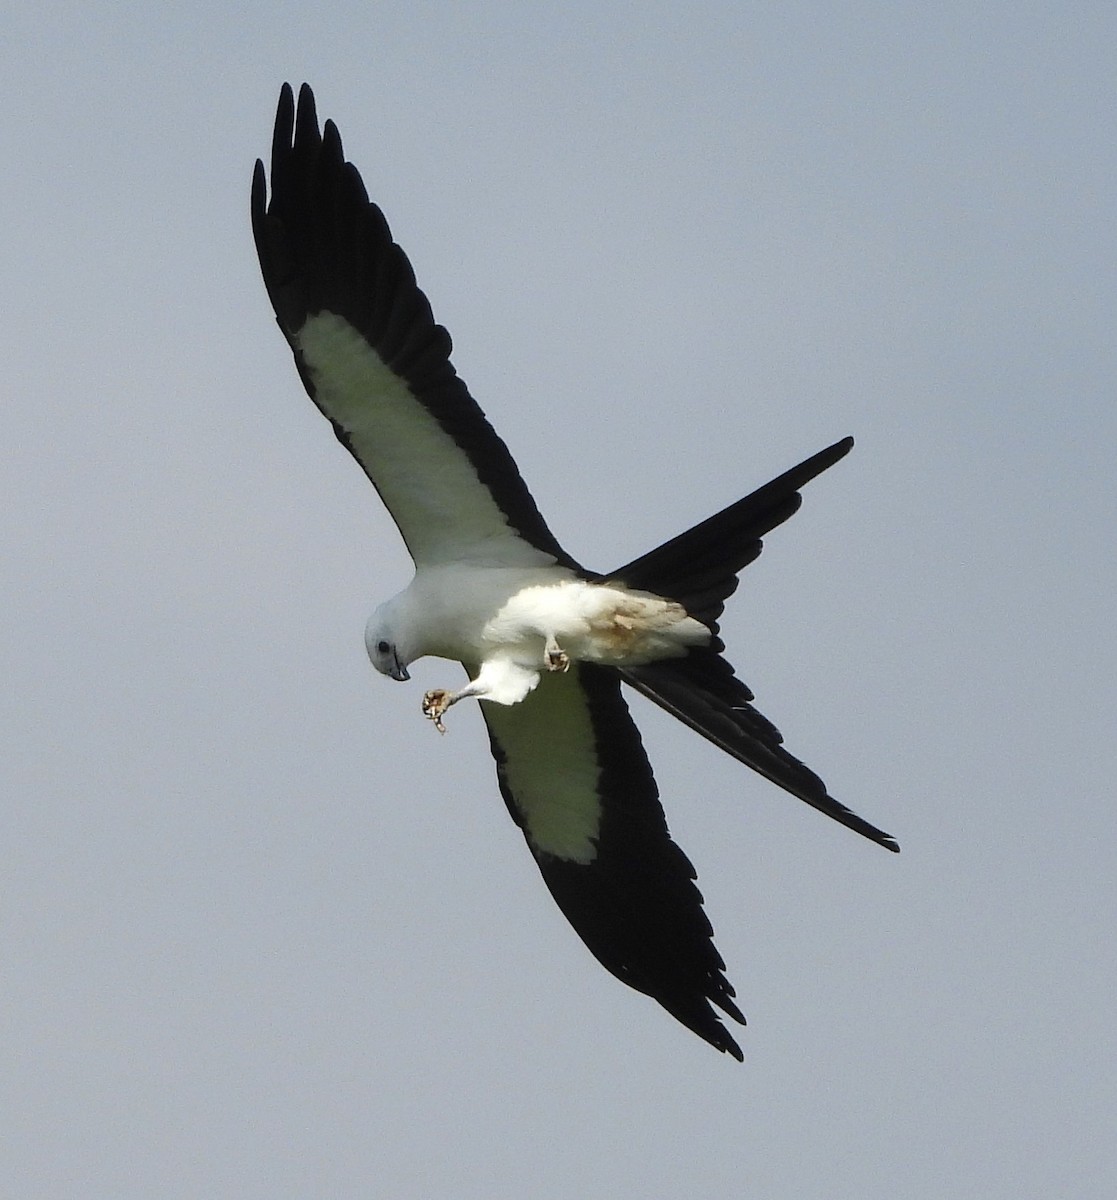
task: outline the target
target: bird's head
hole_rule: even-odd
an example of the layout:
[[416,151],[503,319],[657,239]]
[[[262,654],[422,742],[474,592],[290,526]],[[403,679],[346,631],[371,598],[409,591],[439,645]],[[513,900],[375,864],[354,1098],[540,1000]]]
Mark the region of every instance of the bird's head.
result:
[[381,673],[399,681],[405,681],[410,678],[407,667],[414,657],[403,643],[389,602],[379,607],[371,616],[366,626],[365,635],[366,649],[373,666]]

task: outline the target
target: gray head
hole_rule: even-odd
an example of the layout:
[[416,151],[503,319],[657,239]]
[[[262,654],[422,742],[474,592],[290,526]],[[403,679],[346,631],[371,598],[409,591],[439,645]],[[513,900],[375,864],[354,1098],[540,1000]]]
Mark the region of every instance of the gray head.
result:
[[400,644],[399,634],[393,620],[392,602],[390,601],[377,608],[368,621],[365,632],[366,649],[373,666],[381,673],[399,681],[407,681],[410,677],[406,667],[411,658]]

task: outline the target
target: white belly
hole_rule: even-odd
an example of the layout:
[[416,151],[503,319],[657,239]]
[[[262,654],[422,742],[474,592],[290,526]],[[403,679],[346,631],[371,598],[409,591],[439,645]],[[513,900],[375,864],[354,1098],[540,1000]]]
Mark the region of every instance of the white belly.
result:
[[684,654],[688,646],[708,643],[711,634],[705,626],[688,616],[680,604],[648,593],[631,591],[615,585],[569,580],[556,583],[523,587],[511,596],[483,627],[482,640],[490,654],[502,650],[539,664],[545,644],[555,640],[571,660],[616,665],[634,665]]

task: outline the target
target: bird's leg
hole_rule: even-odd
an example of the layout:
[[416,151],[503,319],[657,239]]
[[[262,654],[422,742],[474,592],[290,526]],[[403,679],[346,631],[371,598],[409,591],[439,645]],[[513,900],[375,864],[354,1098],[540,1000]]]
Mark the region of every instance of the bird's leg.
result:
[[546,642],[544,656],[544,664],[550,672],[564,672],[568,671],[570,664],[569,656],[562,650],[554,636],[550,635]]
[[503,705],[512,705],[520,702],[538,685],[540,674],[538,667],[527,667],[503,656],[483,662],[475,677],[463,688],[455,692],[445,689],[436,689],[425,692],[421,710],[441,734],[445,729],[442,719],[449,707],[464,698],[472,697]]

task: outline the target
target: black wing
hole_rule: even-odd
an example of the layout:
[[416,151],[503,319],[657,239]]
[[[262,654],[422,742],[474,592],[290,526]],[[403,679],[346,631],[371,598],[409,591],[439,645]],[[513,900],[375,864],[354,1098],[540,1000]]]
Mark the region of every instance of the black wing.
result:
[[252,192],[252,225],[266,288],[308,393],[373,483],[394,518],[417,565],[469,559],[501,566],[573,565],[548,529],[502,440],[496,435],[450,362],[451,338],[435,320],[403,250],[394,243],[382,212],[368,197],[359,173],[344,158],[340,137],[331,121],[319,132],[313,93],[303,84],[296,113],[291,87],[284,85],[279,100],[272,151],[270,204],[262,161],[256,164]]
[[707,1042],[740,1060],[744,1056],[714,1007],[743,1024],[697,888],[694,868],[669,834],[651,769],[613,670],[577,663],[567,674],[547,675],[526,699],[516,706],[482,705],[504,799],[525,837],[548,887],[572,926],[599,961],[624,983],[648,995]]

